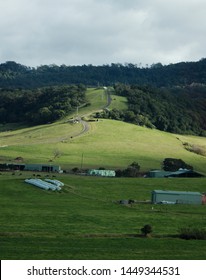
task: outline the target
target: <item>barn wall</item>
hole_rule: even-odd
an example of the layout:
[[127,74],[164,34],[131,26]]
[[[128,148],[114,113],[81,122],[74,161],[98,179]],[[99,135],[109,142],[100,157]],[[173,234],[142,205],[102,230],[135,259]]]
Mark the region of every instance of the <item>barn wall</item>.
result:
[[160,191],[153,191],[152,194],[152,203],[161,203],[159,202],[164,201],[173,202],[179,204],[201,204],[202,202],[202,196],[200,193],[184,192],[170,192],[164,191],[166,192]]

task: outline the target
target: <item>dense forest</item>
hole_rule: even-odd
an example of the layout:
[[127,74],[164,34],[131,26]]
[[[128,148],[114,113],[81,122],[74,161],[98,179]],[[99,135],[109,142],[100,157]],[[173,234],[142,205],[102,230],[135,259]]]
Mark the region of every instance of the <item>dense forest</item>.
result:
[[0,88],[25,88],[30,89],[45,86],[68,84],[77,84],[81,83],[90,86],[104,86],[113,85],[117,83],[131,84],[146,85],[150,85],[156,87],[168,87],[189,85],[193,83],[200,83],[206,84],[206,59],[202,59],[197,62],[183,62],[164,66],[160,63],[154,64],[149,67],[142,68],[140,65],[130,64],[123,65],[118,63],[116,64],[97,66],[90,65],[74,66],[69,66],[63,65],[59,66],[55,65],[45,65],[34,68],[25,66],[12,61],[0,64]]
[[98,66],[88,65],[77,66],[55,65],[45,65],[34,68],[25,66],[12,61],[0,64],[0,123],[28,121],[35,124],[45,123],[54,121],[64,116],[79,106],[86,103],[85,91],[87,86],[113,86],[116,95],[125,96],[128,101],[128,110],[120,111],[116,109],[111,110],[106,110],[101,113],[97,113],[96,117],[108,118],[120,120],[144,126],[174,133],[191,134],[206,136],[206,59],[202,59],[197,62],[183,62],[164,66],[160,63],[145,68],[132,64],[115,64]]
[[86,88],[81,85],[77,86],[71,85],[73,86],[59,86],[47,87],[36,89],[31,90],[13,89],[8,90],[2,89],[0,91],[0,123],[24,122],[28,122],[34,124],[43,124],[57,120],[61,118],[70,112],[86,102],[85,92]]
[[160,130],[173,133],[188,134],[193,134],[203,136],[205,136],[206,126],[206,85],[200,85],[194,84],[189,86],[168,88],[154,88],[149,86],[129,85],[118,84],[114,86],[115,94],[126,97],[128,101],[128,110],[121,111],[116,109],[111,110],[105,110],[96,114],[96,118],[107,118],[125,121],[150,128],[156,128]]

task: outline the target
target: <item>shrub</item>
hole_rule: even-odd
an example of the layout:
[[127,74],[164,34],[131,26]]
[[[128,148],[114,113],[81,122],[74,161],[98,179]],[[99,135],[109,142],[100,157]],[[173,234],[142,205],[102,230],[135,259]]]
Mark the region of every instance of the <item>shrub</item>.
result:
[[76,167],[72,169],[73,174],[74,173],[78,173],[80,171],[78,167]]
[[171,172],[179,170],[180,168],[184,169],[193,170],[193,167],[187,164],[181,159],[169,158],[165,158],[163,162],[163,169],[166,171],[173,171]]
[[188,227],[184,228],[180,228],[179,230],[179,234],[180,238],[188,240],[192,239],[201,240],[206,240],[206,229],[198,228],[193,228]]
[[146,237],[148,237],[152,231],[152,226],[148,224],[147,224],[142,228],[141,229],[142,234]]
[[116,177],[138,177],[139,175],[140,166],[137,162],[133,162],[133,163],[129,165],[126,169],[122,170],[116,170]]

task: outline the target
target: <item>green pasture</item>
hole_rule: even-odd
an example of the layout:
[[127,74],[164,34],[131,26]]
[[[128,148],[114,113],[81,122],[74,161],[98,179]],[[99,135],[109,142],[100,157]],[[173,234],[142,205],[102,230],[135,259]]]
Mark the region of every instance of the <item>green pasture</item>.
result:
[[[121,168],[125,168],[135,160],[140,164],[142,172],[152,169],[160,169],[164,158],[169,157],[179,158],[194,166],[194,169],[205,174],[206,161],[206,157],[187,151],[184,147],[183,143],[187,143],[206,147],[206,137],[186,136],[176,135],[146,128],[118,121],[104,119],[88,123],[90,130],[86,133],[78,136],[83,129],[82,123],[73,123],[72,120],[76,113],[76,111],[68,117],[55,123],[31,127],[22,128],[22,123],[19,128],[14,124],[5,126],[1,125],[0,140],[0,162],[15,162],[16,157],[22,157],[25,163],[47,163],[53,161],[53,164],[58,164],[64,169],[70,169],[75,167],[92,168],[104,167],[114,169]],[[107,95],[105,89],[99,89],[89,88],[87,91],[88,106],[77,109],[80,116],[85,116],[88,120],[90,114],[103,108],[107,102]],[[112,95],[112,102],[110,107],[125,108],[126,104],[126,100],[122,97]],[[58,150],[58,157],[53,156]]]
[[[1,172],[0,177],[0,253],[1,259],[205,259],[206,241],[196,240],[185,241],[178,238],[178,228],[185,226],[206,227],[205,205],[152,205],[148,203],[138,203],[130,207],[121,205],[116,202],[122,199],[132,199],[145,202],[150,200],[152,190],[159,189],[195,191],[206,192],[206,179],[185,179],[103,178],[69,175],[64,174],[55,176],[66,184],[61,192],[50,192],[41,190],[24,183],[24,179],[34,175],[26,172],[21,173]],[[164,158],[169,157],[180,158],[194,167],[195,170],[206,174],[206,157],[187,151],[183,146],[184,141],[192,145],[206,146],[206,137],[176,135],[167,133],[113,120],[105,120],[91,121],[90,114],[102,109],[107,103],[107,95],[103,89],[90,89],[86,91],[88,103],[86,107],[78,108],[78,114],[88,120],[89,130],[85,134],[79,135],[83,128],[83,124],[71,120],[76,116],[77,111],[57,122],[50,124],[32,127],[26,127],[24,123],[18,126],[14,124],[0,125],[0,162],[14,163],[17,157],[22,157],[24,163],[43,163],[59,165],[64,169],[71,169],[75,167],[92,168],[104,167],[114,169],[125,168],[135,160],[141,165],[140,172],[160,168]],[[124,98],[112,95],[112,103],[109,108],[125,109],[127,105]],[[153,238],[143,238],[139,236],[141,227],[148,223],[153,226]],[[43,177],[48,174],[40,173]]]
[[[115,169],[120,168],[125,168],[135,160],[141,165],[141,171],[146,171],[152,169],[157,169],[161,168],[162,161],[167,157],[180,158],[195,167],[194,169],[205,174],[206,161],[206,157],[187,151],[182,144],[186,136],[176,135],[146,128],[118,121],[108,120],[100,120],[97,122],[90,122],[90,131],[80,137],[74,135],[82,130],[81,124],[59,123],[31,128],[17,130],[10,132],[5,132],[1,133],[0,142],[1,140],[0,157],[1,162],[9,161],[13,162],[15,158],[22,157],[26,163],[48,163],[48,161],[53,160],[53,164],[58,164],[64,169],[70,169],[76,167],[80,167],[83,163],[83,168],[97,168],[102,167]],[[205,138],[201,137],[187,136],[187,141],[194,144],[205,145]],[[59,156],[54,159],[54,155],[55,151],[59,151]]]
[[[178,238],[178,231],[180,227],[189,226],[206,228],[205,205],[155,205],[138,203],[131,206],[120,205],[118,201],[122,199],[132,199],[145,202],[151,199],[151,190],[156,189],[163,189],[204,192],[206,179],[135,179],[101,178],[84,176],[64,175],[57,175],[58,179],[66,184],[61,192],[55,192],[45,191],[24,183],[24,179],[34,175],[24,172],[21,176],[19,172],[14,175],[3,172],[0,176],[0,201],[1,205],[0,222],[0,259],[205,259],[205,252],[206,246],[205,241],[197,240],[182,240]],[[152,238],[144,238],[140,236],[140,229],[146,224],[151,224],[153,228]],[[41,174],[42,178],[47,174]]]
[[109,109],[111,109],[126,110],[128,107],[127,98],[123,96],[119,96],[112,94],[111,95],[112,101],[110,107],[109,105]]
[[82,116],[87,115],[85,116],[89,115],[94,112],[98,111],[102,109],[106,106],[107,102],[107,95],[106,91],[102,88],[88,88],[86,93],[86,97],[89,104],[89,106],[79,108],[79,114]]
[[59,122],[52,124],[43,125],[21,129],[16,130],[8,132],[2,132],[0,135],[0,146],[4,146],[8,145],[10,146],[37,145],[44,143],[44,144],[51,143],[56,143],[65,141],[69,139],[73,136],[79,133],[82,129],[80,124],[74,124],[69,122],[61,121],[63,122]]

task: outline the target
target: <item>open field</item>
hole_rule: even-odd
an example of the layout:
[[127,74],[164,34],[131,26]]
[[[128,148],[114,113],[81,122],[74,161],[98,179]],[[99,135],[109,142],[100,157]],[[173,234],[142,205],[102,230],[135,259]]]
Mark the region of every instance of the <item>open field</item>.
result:
[[118,96],[113,94],[111,94],[112,101],[110,106],[108,107],[111,109],[113,109],[124,110],[128,108],[127,100],[126,97],[122,96]]
[[[0,235],[0,253],[1,259],[205,259],[206,242],[199,240],[182,240],[177,237],[179,227],[189,226],[205,228],[205,205],[158,205],[144,204],[135,204],[131,207],[118,204],[117,201],[123,199],[150,200],[152,189],[159,189],[205,191],[206,179],[134,179],[102,178],[66,175],[60,175],[56,177],[66,184],[61,193],[44,191],[24,183],[24,178],[33,175],[25,172],[21,175],[12,175],[5,173],[0,176],[0,199],[1,207],[0,222],[1,226]],[[153,238],[143,238],[139,236],[140,230],[145,224],[151,224],[153,228]]]
[[[182,143],[186,142],[197,145],[205,146],[206,141],[205,137],[186,136],[176,135],[146,128],[118,121],[108,120],[101,120],[89,123],[89,131],[80,137],[76,137],[81,132],[83,128],[81,123],[76,123],[68,122],[77,112],[75,112],[65,119],[55,123],[44,125],[26,128],[15,129],[11,131],[5,131],[0,133],[0,162],[14,162],[15,158],[22,157],[26,163],[47,163],[53,159],[53,164],[58,164],[64,169],[69,169],[81,166],[83,156],[83,168],[99,167],[112,168],[125,168],[135,160],[139,163],[142,171],[161,168],[162,161],[167,157],[171,157],[180,158],[195,167],[194,169],[205,174],[206,157],[187,151]],[[91,88],[87,90],[87,99],[90,105],[79,109],[79,116],[87,116],[91,113],[98,110],[106,105],[107,101],[107,95],[103,89],[93,89]],[[112,96],[112,102],[110,106],[115,106],[119,108],[126,105],[126,101],[119,97]],[[54,159],[54,152],[58,151],[59,157]]]
[[[1,146],[0,150],[1,162],[9,161],[13,162],[15,158],[22,157],[26,163],[46,163],[53,158],[53,154],[55,150],[59,151],[60,156],[53,161],[53,164],[58,164],[64,169],[76,167],[80,167],[83,154],[83,168],[97,167],[116,168],[125,168],[135,160],[139,163],[142,171],[161,168],[161,164],[165,157],[169,157],[180,158],[187,163],[193,165],[194,169],[205,174],[206,157],[192,153],[186,150],[180,140],[183,136],[171,134],[134,125],[111,120],[101,120],[99,121],[90,123],[90,130],[84,136],[71,138],[71,132],[76,133],[82,129],[80,124],[70,124],[66,123],[58,124],[54,124],[27,129],[21,129],[13,132],[1,133]],[[206,140],[202,137],[187,136],[187,142],[196,143],[204,145]]]
[[[74,136],[80,132],[82,128],[80,124],[77,123],[73,124],[70,120],[78,114],[76,110],[62,120],[61,120],[51,124],[34,126],[32,127],[27,127],[26,124],[0,124],[0,147],[7,145],[29,145],[45,143],[57,143],[63,140],[69,140],[71,136]],[[88,102],[91,106],[79,108],[78,112],[82,115],[86,115],[101,108],[105,105],[107,101],[107,97],[103,89],[97,89],[89,88],[86,95]]]
[[[79,176],[64,174],[54,174],[66,185],[60,193],[41,190],[24,183],[24,178],[33,177],[33,173],[21,173],[1,172],[0,177],[0,255],[1,259],[205,259],[206,245],[205,240],[182,240],[178,238],[179,227],[190,226],[206,228],[205,205],[152,205],[148,203],[135,204],[131,207],[120,205],[118,201],[124,199],[131,199],[141,201],[149,201],[151,197],[151,191],[155,189],[206,192],[206,178],[182,179],[106,178]],[[187,151],[182,143],[187,142],[192,145],[205,146],[206,138],[202,137],[176,135],[113,120],[89,121],[89,131],[79,137],[84,125],[80,122],[73,123],[71,119],[77,115],[76,111],[66,118],[56,123],[33,127],[17,126],[13,124],[0,127],[0,162],[14,163],[17,157],[22,157],[24,163],[42,163],[58,165],[67,170],[75,167],[94,168],[104,167],[113,169],[124,168],[136,160],[140,165],[142,172],[152,169],[159,169],[164,158],[169,157],[180,158],[200,172],[206,175],[206,157]],[[107,104],[107,95],[103,89],[88,89],[87,96],[89,105],[78,109],[78,115],[90,119],[89,114],[99,110]],[[112,103],[109,108],[125,109],[127,105],[124,98],[112,96]],[[141,238],[140,229],[146,224],[151,224],[153,228],[153,238]],[[40,173],[43,177],[49,174]],[[53,156],[57,151],[58,157]]]

